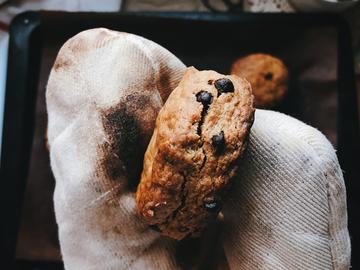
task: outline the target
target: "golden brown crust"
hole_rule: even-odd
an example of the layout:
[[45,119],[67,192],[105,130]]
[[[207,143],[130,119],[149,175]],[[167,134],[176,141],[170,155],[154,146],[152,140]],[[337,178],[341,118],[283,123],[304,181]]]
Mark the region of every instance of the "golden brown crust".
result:
[[240,77],[243,77],[249,81],[252,87],[254,98],[255,96],[255,106],[258,108],[266,108],[271,107],[279,103],[287,91],[288,71],[284,63],[279,59],[270,55],[264,54],[253,54],[240,58],[234,62],[231,68],[231,73]]
[[156,125],[152,138],[145,154],[143,172],[136,196],[138,211],[145,221],[166,235],[176,239],[181,239],[190,234],[196,234],[204,228],[209,218],[216,217],[221,207],[222,195],[230,180],[238,169],[238,161],[245,147],[246,140],[253,121],[254,110],[250,84],[245,80],[233,75],[225,76],[213,71],[199,71],[190,66],[186,71],[178,87],[172,92],[157,118]]

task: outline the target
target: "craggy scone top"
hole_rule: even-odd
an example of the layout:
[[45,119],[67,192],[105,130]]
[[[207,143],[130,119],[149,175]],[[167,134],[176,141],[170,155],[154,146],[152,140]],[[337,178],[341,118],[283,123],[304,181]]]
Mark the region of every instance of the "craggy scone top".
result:
[[224,192],[230,181],[239,168],[239,159],[244,150],[254,114],[253,101],[250,84],[244,79],[239,78],[235,75],[225,76],[214,71],[199,71],[190,66],[186,71],[179,85],[171,94],[158,115],[154,132],[144,157],[144,165],[140,183],[137,190],[136,198],[138,211],[144,220],[154,229],[166,235],[176,239],[181,239],[188,235],[197,234],[205,227],[209,219],[216,217],[221,208]]

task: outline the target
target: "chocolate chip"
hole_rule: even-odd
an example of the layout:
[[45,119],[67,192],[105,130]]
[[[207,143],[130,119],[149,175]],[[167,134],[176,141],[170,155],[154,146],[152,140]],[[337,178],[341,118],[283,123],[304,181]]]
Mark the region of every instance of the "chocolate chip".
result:
[[177,230],[180,232],[186,232],[190,230],[186,227],[181,227]]
[[217,80],[216,79],[214,86],[215,84],[215,87],[218,91],[218,96],[219,96],[223,93],[234,92],[234,86],[231,80],[226,78],[222,78]]
[[212,144],[212,145],[215,149],[216,153],[218,153],[218,154],[222,152],[224,148],[225,144],[225,140],[224,133],[222,130],[219,134],[215,135],[211,138]]
[[206,91],[202,91],[204,90],[201,91],[196,94],[196,99],[197,101],[202,103],[203,105],[207,105],[211,104],[212,100],[212,94]]
[[211,85],[213,84],[213,80],[208,80],[208,84]]
[[264,76],[265,80],[269,80],[268,81],[272,80],[273,76],[274,75],[270,72],[266,73]]
[[221,207],[221,203],[215,200],[207,200],[205,199],[204,205],[203,205],[206,210],[212,213],[216,213],[220,211]]
[[212,97],[213,97],[211,93],[202,90],[196,94],[196,99],[197,101],[202,103],[203,105],[202,111],[201,114],[201,118],[198,125],[197,132],[198,135],[201,136],[202,130],[202,125],[204,121],[206,115],[210,105],[212,101]]
[[149,225],[149,228],[157,232],[162,232],[160,228],[156,225]]

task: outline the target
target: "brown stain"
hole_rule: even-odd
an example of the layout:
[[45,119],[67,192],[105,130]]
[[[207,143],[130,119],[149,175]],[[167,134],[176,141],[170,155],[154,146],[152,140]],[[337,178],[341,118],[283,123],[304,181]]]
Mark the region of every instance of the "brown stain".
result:
[[153,107],[149,96],[143,94],[135,93],[125,97],[116,105],[102,112],[102,123],[104,131],[106,135],[106,140],[99,148],[100,159],[97,172],[103,175],[106,180],[115,181],[119,181],[125,176],[128,181],[129,187],[133,189],[137,186],[143,166],[143,157],[150,139],[151,134],[154,128],[156,115],[152,117],[146,117],[141,114],[148,105]]
[[77,37],[69,41],[69,42],[68,46],[71,51],[74,55],[87,51],[89,48],[87,40],[82,36],[77,36]]
[[118,226],[114,226],[112,230],[114,234],[120,235],[123,234],[121,228]]
[[48,153],[50,153],[50,145],[48,139],[48,128],[46,127],[44,135],[44,145],[47,152]]
[[105,46],[112,41],[128,34],[113,31],[103,28],[98,29],[92,29],[84,31],[67,41],[65,45],[66,53],[69,54],[73,54],[75,57],[85,53],[94,49],[100,48]]
[[170,93],[173,89],[170,89],[171,84],[171,80],[170,75],[168,72],[160,72],[161,76],[160,76],[156,86],[158,89],[163,102],[165,102],[167,99]]
[[65,57],[61,56],[57,58],[54,64],[54,67],[53,67],[55,71],[58,71],[60,69],[67,69],[71,66],[72,62],[68,59]]
[[95,38],[95,43],[103,42],[104,40],[110,36],[111,36],[110,33],[111,31],[103,29],[99,29]]
[[115,36],[110,33],[113,31],[103,29],[99,29],[94,39],[91,43],[96,48],[100,48],[105,46],[115,39],[119,37],[118,35]]

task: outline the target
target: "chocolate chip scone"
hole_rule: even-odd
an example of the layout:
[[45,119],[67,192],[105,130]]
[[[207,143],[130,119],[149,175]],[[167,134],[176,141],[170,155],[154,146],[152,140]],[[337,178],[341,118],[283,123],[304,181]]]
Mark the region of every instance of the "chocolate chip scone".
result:
[[275,106],[282,100],[286,93],[288,88],[288,70],[282,60],[271,55],[258,53],[259,54],[251,54],[236,60],[232,65],[230,73],[244,78],[250,82],[255,100],[255,107],[260,108],[269,108]]
[[250,84],[245,80],[234,75],[230,76],[225,76],[213,71],[199,71],[190,66],[186,71],[179,85],[171,94],[158,115],[154,132],[145,154],[143,171],[136,195],[136,200],[139,213],[152,228],[159,231],[164,235],[177,239],[181,239],[188,235],[199,234],[210,219],[216,217],[222,206],[222,199],[230,181],[239,168],[239,159],[244,150],[254,114],[253,101]]

